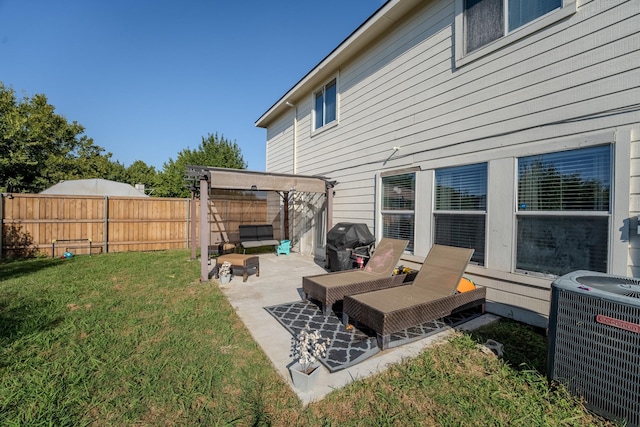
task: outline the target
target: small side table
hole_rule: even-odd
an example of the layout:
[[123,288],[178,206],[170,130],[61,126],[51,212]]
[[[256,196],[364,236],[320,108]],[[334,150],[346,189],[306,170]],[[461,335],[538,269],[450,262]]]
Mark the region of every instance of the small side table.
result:
[[241,268],[243,273],[243,282],[246,282],[248,277],[248,270],[255,268],[256,272],[256,276],[259,277],[259,257],[254,255],[234,254],[226,254],[228,255],[223,255],[216,258],[215,277],[217,279],[219,278],[218,271],[220,265],[226,261],[232,264],[231,265],[232,270],[237,268]]

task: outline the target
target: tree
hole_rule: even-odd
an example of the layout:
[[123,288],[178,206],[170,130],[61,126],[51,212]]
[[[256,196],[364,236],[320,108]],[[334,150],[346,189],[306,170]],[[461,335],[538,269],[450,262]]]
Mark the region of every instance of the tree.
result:
[[108,169],[106,173],[103,177],[105,179],[118,182],[129,183],[128,178],[128,174],[127,169],[123,164],[118,161],[111,161]]
[[39,192],[64,179],[91,178],[104,176],[111,168],[111,153],[103,154],[104,149],[94,144],[92,139],[84,135],[85,129],[75,121],[70,123],[62,116],[55,113],[55,107],[49,103],[45,95],[37,94],[30,98],[26,96],[18,101],[14,90],[0,82],[0,191],[27,192]]
[[[126,180],[121,182],[126,182],[132,185],[140,184],[144,184],[146,190],[154,190],[154,193],[158,182],[158,174],[154,166],[149,166],[144,162],[140,160],[137,160],[126,169]],[[152,193],[151,195],[155,196],[156,194]]]
[[214,167],[220,167],[238,169],[246,169],[246,163],[243,158],[239,147],[235,141],[232,142],[217,134],[209,134],[206,138],[202,136],[202,143],[194,150],[187,148],[178,153],[176,160],[171,159],[163,165],[163,169],[159,176],[159,181],[156,187],[155,196],[174,197],[189,197],[190,193],[189,189],[185,188],[185,184],[184,179],[187,165],[192,165]]

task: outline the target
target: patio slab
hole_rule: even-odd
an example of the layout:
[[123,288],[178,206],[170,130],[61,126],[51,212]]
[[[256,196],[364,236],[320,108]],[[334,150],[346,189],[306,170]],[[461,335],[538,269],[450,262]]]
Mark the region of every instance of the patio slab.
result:
[[[383,351],[356,365],[331,374],[323,365],[319,368],[323,370],[313,391],[304,393],[294,388],[288,369],[293,362],[290,356],[291,334],[273,317],[263,307],[300,300],[301,296],[302,276],[321,274],[326,271],[312,257],[291,253],[290,255],[260,254],[260,276],[251,275],[246,282],[242,282],[242,276],[234,276],[229,284],[219,285],[222,291],[261,348],[269,358],[277,371],[298,395],[304,404],[320,400],[329,393],[356,380],[368,377],[383,371],[391,365],[416,356],[425,348],[453,333],[453,329],[447,329],[421,340]],[[486,324],[498,320],[497,316],[485,314],[456,328],[464,330],[472,330]],[[211,283],[218,284],[213,278]]]

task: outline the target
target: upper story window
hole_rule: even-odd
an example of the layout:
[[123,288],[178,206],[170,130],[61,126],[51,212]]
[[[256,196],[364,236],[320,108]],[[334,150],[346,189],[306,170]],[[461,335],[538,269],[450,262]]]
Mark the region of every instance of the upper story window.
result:
[[576,13],[577,9],[577,0],[454,0],[455,6],[455,67],[461,67],[476,60],[556,24]]
[[562,7],[562,0],[464,0],[465,36],[466,52],[469,53],[498,39],[538,18],[554,10]]
[[337,82],[335,78],[314,93],[314,114],[315,118],[314,125],[314,129],[318,129],[336,120],[337,116]]

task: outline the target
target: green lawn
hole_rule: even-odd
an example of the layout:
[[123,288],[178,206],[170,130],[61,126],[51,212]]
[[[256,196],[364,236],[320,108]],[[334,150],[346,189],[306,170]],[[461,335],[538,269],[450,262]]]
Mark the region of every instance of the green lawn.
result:
[[[393,367],[383,374],[354,383],[329,395],[326,399],[303,408],[296,395],[278,375],[215,284],[199,282],[199,263],[190,261],[188,251],[111,254],[0,263],[0,426],[202,425],[298,425],[302,426],[431,425],[454,426],[609,425],[592,415],[561,389],[549,388],[544,377],[545,335],[515,322],[501,322],[470,335],[461,334],[446,344],[435,346],[417,358]],[[503,342],[508,355],[504,361],[478,351],[476,344],[490,338]]]

